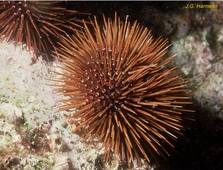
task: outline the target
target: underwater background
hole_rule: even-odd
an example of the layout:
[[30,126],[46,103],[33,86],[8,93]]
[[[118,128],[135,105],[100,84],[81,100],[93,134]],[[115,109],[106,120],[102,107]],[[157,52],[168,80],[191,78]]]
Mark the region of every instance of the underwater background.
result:
[[[83,16],[76,16],[80,19],[92,19],[94,15],[98,17],[99,23],[103,14],[107,17],[114,18],[115,12],[124,20],[127,14],[132,22],[136,20],[142,25],[151,29],[153,37],[158,37],[160,36],[168,38],[171,44],[170,52],[178,54],[172,64],[177,66],[187,80],[193,101],[193,108],[195,111],[195,120],[186,130],[183,137],[180,137],[175,144],[175,149],[168,158],[153,166],[145,164],[140,165],[134,165],[133,169],[144,170],[142,169],[157,170],[219,170],[223,169],[223,9],[223,2],[105,2],[65,1],[64,4],[66,8],[90,14]],[[114,158],[110,165],[103,161],[103,157],[104,151],[101,143],[97,141],[86,141],[77,134],[72,133],[72,128],[66,120],[71,113],[64,111],[58,112],[55,108],[56,104],[63,97],[54,93],[53,87],[49,86],[48,78],[55,76],[50,70],[56,64],[53,62],[46,62],[40,58],[32,65],[32,54],[20,46],[16,46],[1,39],[0,46],[0,170],[11,169],[24,169],[28,170],[37,169],[69,170],[76,169],[118,169],[128,169],[127,164],[121,164]],[[215,5],[216,8],[202,7],[198,5],[211,5]]]

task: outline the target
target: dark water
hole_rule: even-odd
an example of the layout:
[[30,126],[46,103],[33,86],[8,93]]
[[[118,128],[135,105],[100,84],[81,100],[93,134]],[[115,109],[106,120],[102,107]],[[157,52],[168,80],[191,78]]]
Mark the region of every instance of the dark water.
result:
[[179,13],[183,11],[181,11],[187,3],[188,2],[145,2],[147,1],[141,2],[130,2],[118,1],[116,2],[108,1],[84,2],[86,1],[82,2],[67,1],[69,2],[65,2],[65,4],[68,8],[92,14],[90,15],[99,18],[103,15],[107,17],[114,17],[115,12],[117,12],[118,16],[122,19],[124,20],[127,14],[129,16],[129,20],[131,21],[135,21],[136,20],[143,25],[148,26],[152,31],[155,36],[165,35],[165,32],[163,30],[162,22],[161,24],[155,22],[156,18],[156,14],[155,16],[153,12],[154,11],[148,12],[151,18],[147,19],[145,19],[145,9],[154,8],[159,11],[163,13],[167,12],[168,13]]

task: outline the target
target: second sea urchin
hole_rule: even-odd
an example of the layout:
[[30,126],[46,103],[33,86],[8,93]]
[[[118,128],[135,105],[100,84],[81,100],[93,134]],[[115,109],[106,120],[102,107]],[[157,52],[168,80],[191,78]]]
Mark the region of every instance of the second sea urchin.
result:
[[183,79],[178,75],[175,67],[168,66],[173,57],[168,57],[167,52],[167,41],[161,38],[153,39],[148,29],[139,25],[136,21],[132,24],[128,21],[122,22],[117,16],[113,21],[104,18],[103,27],[100,27],[96,19],[92,23],[91,27],[85,26],[84,32],[69,38],[65,36],[58,50],[58,55],[62,60],[60,70],[56,71],[59,76],[57,87],[58,91],[64,95],[70,97],[66,100],[62,101],[63,105],[60,109],[77,109],[73,116],[80,119],[80,125],[77,127],[83,127],[87,128],[85,137],[97,136],[100,141],[104,144],[106,151],[106,159],[108,159],[113,151],[122,160],[127,161],[130,166],[135,158],[140,161],[143,158],[150,162],[156,159],[157,155],[168,155],[169,149],[174,147],[172,143],[181,133],[183,126],[183,121],[188,111],[185,106],[192,104],[187,94]]
[[34,51],[34,54],[37,56],[41,55],[49,57],[52,50],[55,50],[55,45],[54,41],[58,40],[58,39],[61,34],[64,35],[67,33],[64,31],[78,25],[73,22],[74,16],[78,11],[69,10],[64,7],[60,2],[54,2],[32,1],[24,1],[4,1],[0,2],[0,20],[1,24],[0,27],[0,37],[4,36],[5,39],[9,41],[13,41],[17,43],[25,43],[28,49]]

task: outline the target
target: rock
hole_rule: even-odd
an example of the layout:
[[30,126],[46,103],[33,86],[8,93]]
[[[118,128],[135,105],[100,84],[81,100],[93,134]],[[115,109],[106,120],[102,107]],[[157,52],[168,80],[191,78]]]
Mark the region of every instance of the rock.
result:
[[7,103],[4,103],[0,104],[0,115],[1,115],[10,123],[17,125],[23,122],[23,115],[21,109],[20,109],[14,105]]
[[[172,51],[172,52],[177,54],[176,58],[175,58],[174,62],[181,70],[190,80],[191,84],[195,88],[204,81],[204,80],[207,76],[208,72],[211,68],[212,66],[212,62],[215,58],[215,56],[213,55],[208,42],[203,40],[201,36],[195,35],[189,35],[179,40],[173,42]],[[206,34],[206,32],[205,31],[204,34],[204,38]]]

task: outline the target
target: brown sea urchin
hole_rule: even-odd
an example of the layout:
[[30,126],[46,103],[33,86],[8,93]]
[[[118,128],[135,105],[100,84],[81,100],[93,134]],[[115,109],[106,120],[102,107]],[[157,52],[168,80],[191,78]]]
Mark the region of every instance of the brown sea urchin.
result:
[[75,26],[79,26],[73,22],[74,16],[78,11],[69,10],[61,6],[61,2],[54,2],[32,1],[0,1],[0,36],[4,38],[9,41],[14,41],[17,43],[25,43],[28,49],[34,51],[35,56],[44,55],[49,56],[52,50],[55,50],[55,45],[54,41],[58,39],[59,35],[66,34],[65,29],[74,27]]
[[80,119],[80,125],[76,127],[86,127],[87,129],[85,137],[97,136],[100,141],[104,144],[106,151],[106,159],[109,158],[112,152],[119,156],[121,160],[127,161],[129,165],[136,159],[144,158],[149,162],[153,161],[158,155],[168,155],[168,150],[175,146],[171,143],[180,135],[183,128],[183,122],[186,113],[191,111],[186,109],[191,103],[186,91],[185,85],[183,80],[177,73],[176,68],[168,66],[173,57],[168,57],[167,52],[168,48],[167,41],[161,38],[154,40],[148,29],[141,26],[136,22],[132,24],[128,21],[122,22],[117,16],[113,21],[104,18],[103,27],[101,28],[96,20],[92,21],[92,27],[85,26],[84,32],[69,38],[65,37],[58,50],[59,55],[62,60],[60,67],[56,72],[59,76],[57,80],[57,91],[69,97],[62,102],[61,110],[77,109],[73,116]]

